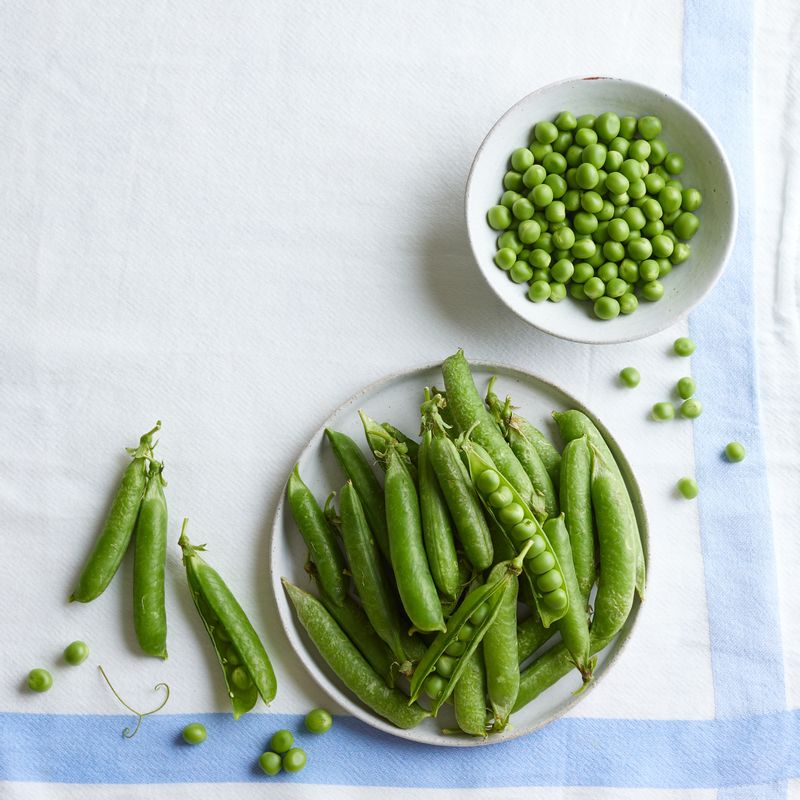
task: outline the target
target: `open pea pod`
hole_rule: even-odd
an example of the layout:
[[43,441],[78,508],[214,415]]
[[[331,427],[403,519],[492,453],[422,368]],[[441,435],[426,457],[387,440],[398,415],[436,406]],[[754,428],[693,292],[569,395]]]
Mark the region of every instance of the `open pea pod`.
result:
[[522,567],[529,579],[537,610],[545,628],[563,617],[569,609],[569,598],[565,589],[564,575],[557,556],[540,523],[512,484],[502,475],[486,452],[478,445],[466,439],[461,446],[466,455],[469,473],[481,501],[490,516],[517,547],[530,544]]

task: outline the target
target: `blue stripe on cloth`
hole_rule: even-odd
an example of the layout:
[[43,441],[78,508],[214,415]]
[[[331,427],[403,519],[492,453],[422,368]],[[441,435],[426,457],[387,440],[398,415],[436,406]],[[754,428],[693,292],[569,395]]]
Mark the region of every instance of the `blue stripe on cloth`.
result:
[[[753,274],[754,210],[753,148],[752,144],[753,6],[746,0],[686,0],[684,8],[684,55],[683,94],[686,101],[697,108],[716,131],[734,167],[739,203],[738,237],[732,257],[716,290],[690,318],[690,332],[698,346],[691,366],[699,378],[706,411],[694,424],[694,445],[697,477],[701,490],[698,502],[706,584],[716,717],[728,718],[782,711],[786,704],[779,618],[774,596],[776,578],[765,464],[760,434],[756,375]],[[719,800],[776,800],[787,797],[787,784],[780,782],[720,789]],[[721,451],[728,440],[741,440],[749,451],[747,461],[733,466],[725,461]],[[797,752],[796,729],[788,747]]]
[[[694,424],[696,470],[701,492],[698,499],[707,593],[717,716],[723,717],[781,710],[786,707],[780,629],[775,595],[776,579],[765,465],[759,427],[754,348],[753,234],[754,198],[752,138],[752,7],[746,0],[688,0],[685,7],[684,98],[701,111],[720,137],[735,170],[740,208],[738,241],[721,282],[699,310],[690,317],[690,329],[698,348],[692,359],[693,372],[699,377],[705,412]],[[725,444],[735,438],[744,442],[749,458],[733,466],[721,455]]]
[[[235,722],[229,714],[155,715],[146,719],[134,740],[122,739],[121,728],[132,723],[131,716],[0,714],[0,780],[75,783],[136,783],[251,782],[265,780],[256,763],[271,733],[282,727],[290,728],[309,755],[308,766],[300,775],[272,778],[279,781],[326,784],[425,787],[585,786],[669,788],[747,786],[800,776],[800,748],[792,746],[800,733],[800,712],[784,712],[754,717],[703,721],[677,721],[565,718],[528,737],[483,748],[440,748],[407,742],[373,730],[351,717],[336,717],[333,735],[313,736],[302,731],[302,717],[270,714],[250,714]],[[203,721],[213,744],[213,759],[207,746],[183,745],[179,732],[190,721]]]

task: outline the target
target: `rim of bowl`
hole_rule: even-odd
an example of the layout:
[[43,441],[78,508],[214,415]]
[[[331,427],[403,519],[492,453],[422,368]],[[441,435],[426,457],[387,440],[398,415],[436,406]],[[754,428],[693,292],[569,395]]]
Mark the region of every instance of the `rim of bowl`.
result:
[[[636,615],[624,639],[615,638],[613,651],[605,661],[602,673],[585,686],[579,694],[573,695],[556,711],[529,729],[484,739],[459,737],[447,737],[434,741],[421,740],[415,733],[415,729],[398,728],[355,700],[327,676],[314,660],[309,665],[303,656],[307,649],[300,636],[294,629],[296,622],[281,582],[281,576],[276,576],[276,557],[281,537],[277,535],[285,514],[286,480],[273,519],[269,561],[270,581],[282,628],[294,653],[311,679],[330,697],[350,714],[370,726],[387,734],[423,745],[439,747],[470,747],[500,744],[535,732],[565,715],[592,690],[612,668],[629,641],[645,608],[645,604],[636,598]],[[627,458],[614,437],[599,418],[585,405],[559,386],[521,367],[503,362],[479,360],[468,360],[470,367],[498,369],[531,378],[558,394],[567,396],[577,409],[587,414],[607,441],[613,453],[621,455],[627,465],[630,481],[625,480],[637,515],[648,575],[650,570],[649,524],[640,486]],[[319,431],[323,431],[334,419],[360,399],[381,389],[390,383],[416,373],[441,368],[441,360],[394,372],[367,384],[335,408],[315,430],[308,442],[304,445],[295,462],[299,464],[311,450]]]
[[[470,248],[481,275],[495,296],[511,311],[534,328],[560,339],[586,344],[616,344],[640,340],[655,335],[687,317],[690,312],[704,301],[722,276],[735,244],[738,227],[738,199],[734,173],[726,153],[714,131],[696,111],[680,99],[661,89],[637,81],[609,76],[576,76],[555,81],[538,88],[523,97],[507,109],[496,121],[484,137],[472,161],[466,182],[464,207]],[[516,109],[533,97],[557,87],[585,81],[612,81],[626,84],[637,89],[660,94],[667,98],[693,119],[710,139],[721,160],[725,177],[730,186],[730,216],[727,239],[723,254],[711,276],[709,283],[696,300],[670,319],[635,335],[613,336],[599,340],[586,338],[554,330],[540,323],[534,322],[507,302],[505,296],[489,279],[482,267],[470,224],[469,213],[472,185],[476,166],[489,140],[502,121]]]

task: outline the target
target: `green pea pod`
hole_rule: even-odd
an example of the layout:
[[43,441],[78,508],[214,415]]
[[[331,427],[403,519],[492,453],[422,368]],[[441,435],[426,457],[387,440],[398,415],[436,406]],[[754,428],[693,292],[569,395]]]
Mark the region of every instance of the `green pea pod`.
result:
[[184,521],[179,541],[193,601],[210,637],[223,672],[235,719],[253,708],[259,695],[267,705],[275,698],[277,684],[271,663],[263,645],[242,608],[217,572],[200,557],[199,552],[206,550],[204,545],[193,546],[184,532],[188,521]]
[[105,521],[103,529],[80,576],[77,587],[70,597],[70,601],[89,602],[97,598],[107,587],[116,573],[132,537],[147,482],[147,464],[153,455],[153,435],[162,427],[159,420],[152,430],[140,437],[139,447],[127,449],[133,459],[126,469]]
[[544,626],[548,628],[569,611],[569,598],[565,590],[563,573],[559,560],[538,520],[508,479],[494,465],[480,447],[469,441],[465,441],[462,446],[467,458],[469,472],[478,495],[487,512],[495,522],[518,547],[523,543],[531,543],[530,555],[523,567],[529,579],[537,610]]
[[342,603],[347,593],[347,582],[345,576],[345,562],[332,529],[327,519],[312,493],[302,480],[299,473],[299,465],[295,465],[287,483],[287,497],[292,515],[308,549],[310,561],[315,565],[321,587],[333,602]]
[[588,607],[589,595],[596,579],[594,525],[591,498],[591,454],[586,436],[582,436],[567,443],[563,451],[561,464],[562,476],[560,492],[561,505],[570,539],[570,543],[575,572],[580,590],[584,608]]
[[[517,553],[517,548],[498,524],[490,516],[489,524],[495,556],[495,561],[513,560]],[[535,612],[536,607],[532,584],[527,574],[523,570],[519,582],[519,593],[521,601]],[[536,615],[538,620],[538,612]]]
[[282,582],[299,620],[323,658],[345,686],[373,711],[403,729],[413,728],[431,715],[415,704],[409,704],[407,698],[399,690],[387,687],[382,678],[378,676],[325,608],[317,599],[283,579]]
[[155,461],[150,461],[147,486],[140,508],[135,531],[133,584],[134,588],[133,616],[136,636],[142,650],[149,655],[167,659],[166,641],[167,627],[165,604],[165,568],[168,514],[163,488],[165,484],[162,476],[163,464]]
[[587,612],[574,569],[569,535],[562,513],[559,517],[547,521],[544,525],[544,529],[561,565],[564,577],[566,591],[569,598],[569,611],[558,621],[557,626],[562,638],[573,658],[576,667],[580,672],[585,683],[592,678],[593,663],[589,655],[590,647],[590,638]]
[[422,534],[419,500],[416,488],[397,446],[393,443],[388,446],[385,456],[387,462],[385,489],[387,524],[389,535],[390,559],[402,604],[412,623],[420,632],[445,630],[441,605],[426,557]]
[[[378,458],[378,463],[386,470],[386,462],[383,456],[390,442],[394,442],[401,446],[397,449],[401,455],[412,478],[417,481],[417,471],[415,462],[410,457],[408,444],[392,434],[384,424],[380,424],[366,414],[363,410],[358,410],[370,451]],[[408,439],[404,435],[403,439]]]
[[494,418],[486,408],[477,390],[467,361],[462,350],[458,352],[444,361],[442,368],[447,394],[447,404],[461,433],[470,432],[471,438],[485,449],[499,468],[526,502],[530,503],[535,495],[530,479],[502,435]]
[[597,527],[601,566],[595,599],[591,634],[593,646],[606,645],[621,629],[628,617],[632,606],[636,585],[636,573],[637,557],[635,542],[638,538],[638,531],[634,514],[624,484],[599,451],[594,449],[592,455],[592,500]]
[[430,450],[433,437],[432,431],[428,429],[424,433],[418,456],[419,491],[423,536],[430,569],[438,590],[446,600],[455,598],[461,586],[458,559],[455,546],[452,522],[446,501],[443,495],[430,460]]
[[337,459],[358,492],[370,527],[385,558],[389,561],[388,531],[386,525],[386,517],[384,493],[369,463],[359,447],[351,438],[344,434],[327,428],[325,433]]
[[517,711],[538,697],[541,693],[574,670],[574,664],[571,654],[565,645],[561,641],[539,657],[521,673],[519,691],[513,711]]
[[491,535],[470,479],[455,445],[445,434],[446,425],[441,418],[441,397],[437,395],[422,405],[422,411],[426,426],[431,430],[431,438],[428,446],[430,462],[447,506],[466,557],[475,569],[481,571],[489,567],[493,559],[493,549]]
[[486,737],[488,732],[486,721],[487,712],[486,705],[486,676],[481,643],[467,660],[460,678],[456,684],[453,693],[453,702],[456,720],[460,730],[470,735]]
[[518,580],[513,576],[507,583],[498,612],[493,623],[486,632],[483,642],[483,651],[489,700],[494,714],[493,731],[498,732],[505,729],[518,692],[520,676],[518,654],[517,627],[517,608]]
[[452,415],[451,411],[447,404],[447,398],[445,390],[432,386],[430,392],[432,397],[441,397],[441,403],[438,410],[446,432],[452,437],[458,434],[457,427]]
[[537,614],[535,613],[519,623],[517,627],[518,661],[522,663],[532,656],[537,650],[554,636],[555,632],[554,628],[545,628],[542,624]]
[[636,521],[632,503],[620,470],[607,443],[597,427],[586,415],[577,410],[571,410],[564,412],[553,412],[553,416],[559,428],[563,441],[568,442],[581,437],[585,435],[590,446],[594,447],[603,457],[609,469],[625,491],[619,493],[620,502],[626,506],[625,515],[633,518],[635,529],[634,546],[636,550],[636,588],[641,600],[645,599],[646,569],[641,538]]
[[394,426],[387,422],[382,422],[381,427],[393,438],[407,447],[407,454],[411,463],[415,466],[417,465],[418,455],[420,444],[412,438],[407,435]]
[[[448,648],[457,641],[464,641],[465,648],[457,660],[441,693],[432,703],[432,714],[436,714],[443,703],[448,699],[466,666],[467,661],[476,649],[499,612],[508,581],[520,574],[522,562],[529,548],[527,544],[513,561],[501,562],[493,567],[485,584],[473,588],[448,620],[446,629],[438,634],[415,669],[410,682],[410,701],[415,701],[421,692],[426,679],[434,671]],[[472,628],[470,620],[474,615],[482,618]],[[463,635],[469,629],[469,635]]]
[[402,642],[403,633],[400,622],[400,614],[397,602],[386,574],[379,551],[367,523],[359,497],[352,483],[348,481],[340,492],[341,529],[350,568],[357,593],[372,627],[387,644],[400,662],[406,659]]

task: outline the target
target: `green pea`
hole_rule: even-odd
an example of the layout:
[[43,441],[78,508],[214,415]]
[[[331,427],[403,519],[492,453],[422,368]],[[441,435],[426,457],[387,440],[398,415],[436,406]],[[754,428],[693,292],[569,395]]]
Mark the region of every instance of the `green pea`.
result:
[[620,126],[620,119],[614,112],[604,112],[597,116],[594,123],[594,129],[597,133],[600,139],[607,142],[612,140],[619,134]]
[[672,419],[675,417],[675,410],[672,403],[664,401],[665,402],[659,402],[654,405],[652,409],[652,415],[654,419],[662,421]]
[[584,235],[590,234],[596,230],[598,226],[598,221],[594,214],[584,211],[578,211],[573,218],[573,224],[574,228],[579,234]]
[[283,729],[273,734],[270,740],[270,749],[279,754],[283,754],[290,750],[294,742],[293,734],[289,730]]
[[562,283],[568,282],[572,277],[574,273],[574,266],[572,261],[565,259],[561,259],[554,264],[551,270],[551,277],[556,281]]
[[626,210],[622,218],[628,225],[630,230],[635,230],[640,231],[646,223],[646,218],[641,208],[631,207]]
[[[658,194],[658,200],[664,212],[668,214],[676,211],[680,208],[682,201],[682,194],[677,188],[666,185]],[[668,224],[665,220],[665,224]]]
[[534,158],[532,153],[528,148],[520,147],[513,151],[510,161],[513,169],[519,172],[523,172],[534,164]]
[[[516,234],[522,244],[534,244],[542,233],[541,227],[537,221],[533,219],[529,219],[521,222]],[[500,238],[506,235],[504,233]]]
[[663,297],[664,291],[663,285],[658,279],[644,283],[641,287],[642,296],[647,300],[651,302],[657,302]]
[[605,283],[598,277],[592,277],[584,282],[584,292],[589,299],[595,300],[602,297],[605,292]]
[[680,405],[680,412],[682,416],[689,419],[693,419],[699,417],[702,412],[702,404],[699,400],[693,399],[687,399]]
[[596,215],[598,220],[602,222],[609,221],[614,218],[614,212],[615,208],[612,202],[608,199],[604,199],[602,208]]
[[596,272],[596,275],[606,284],[613,279],[618,278],[618,265],[613,262],[606,262],[601,265]]
[[508,171],[504,176],[503,181],[503,185],[505,189],[518,192],[524,187],[521,174],[515,171]]
[[587,299],[584,288],[583,284],[571,282],[568,288],[570,296],[579,301],[583,301]]
[[596,132],[588,128],[580,128],[576,131],[574,139],[576,144],[584,148],[589,145],[596,143],[598,139]]
[[680,398],[686,400],[692,397],[696,390],[696,382],[690,377],[682,377],[677,383],[677,392]]
[[574,265],[572,279],[573,283],[583,284],[594,275],[594,270],[590,264],[586,262],[579,262]]
[[602,251],[605,258],[610,261],[619,262],[625,257],[625,248],[623,244],[619,242],[609,240],[603,246]]
[[610,195],[609,198],[610,202],[614,205],[614,218],[621,217],[627,209],[630,201],[630,196],[626,192],[618,195]]
[[504,230],[511,224],[511,214],[508,208],[502,205],[496,205],[489,209],[487,213],[487,219],[490,226],[491,227],[496,230]]
[[546,171],[542,165],[533,165],[524,172],[522,176],[522,180],[525,186],[532,189],[543,183],[546,177]]
[[653,252],[651,242],[645,238],[639,238],[628,242],[626,250],[628,256],[632,259],[640,262],[649,259]]
[[553,145],[554,151],[563,155],[573,143],[573,135],[568,132],[560,132]]
[[560,250],[569,251],[575,243],[576,239],[574,231],[568,227],[564,227],[557,230],[553,235],[552,240],[555,246]]
[[558,135],[558,129],[556,125],[548,121],[541,121],[536,124],[534,128],[534,135],[537,141],[543,144],[548,144],[554,142]]
[[576,119],[572,113],[568,111],[562,111],[557,117],[555,121],[555,125],[559,131],[572,131],[576,129],[577,125]]
[[550,282],[550,291],[551,289],[549,300],[552,302],[561,302],[566,296],[566,287],[563,283],[555,282]]
[[658,258],[668,258],[673,254],[675,246],[674,242],[667,236],[663,234],[659,234],[652,238],[651,243],[653,254]]
[[561,174],[565,172],[567,168],[566,158],[561,153],[553,152],[546,155],[542,161],[542,165],[548,173],[557,174]]
[[[565,157],[569,168],[577,167],[581,162],[583,148],[577,145],[573,144],[566,150]],[[567,180],[569,181],[568,173],[567,175]]]
[[497,245],[498,249],[502,249],[507,248],[513,250],[517,255],[521,252],[523,248],[522,244],[518,237],[516,232],[512,230],[507,230],[497,238]]
[[606,285],[606,291],[605,293],[607,297],[618,299],[627,292],[630,287],[627,282],[622,279],[617,277],[609,280]]
[[630,314],[636,311],[638,307],[638,299],[632,292],[627,292],[621,296],[618,301],[620,305],[620,313],[624,315]]
[[639,279],[639,265],[631,259],[625,258],[620,263],[618,270],[621,278],[630,284],[635,284]]
[[651,240],[651,244],[655,254],[655,244],[653,243],[653,239],[658,236],[662,235],[664,231],[664,227],[663,222],[659,219],[654,220],[649,220],[641,230],[641,235]]
[[561,587],[563,582],[561,574],[557,569],[553,569],[538,577],[536,582],[539,589],[544,593],[556,590]]
[[612,297],[605,296],[597,299],[594,304],[593,308],[595,315],[598,319],[607,320],[617,317],[620,313],[620,306],[618,300]]
[[556,611],[564,607],[567,603],[567,596],[565,590],[560,588],[558,588],[543,595],[543,600],[548,607],[553,610]]
[[499,475],[495,470],[487,469],[480,474],[476,480],[477,488],[484,494],[489,494],[495,491],[500,486],[501,480]]
[[699,190],[695,188],[688,188],[683,190],[682,195],[682,209],[688,212],[692,212],[698,209],[702,204],[702,196]]
[[620,371],[619,376],[622,383],[629,388],[634,388],[638,386],[640,382],[640,373],[635,367],[626,367]]
[[232,683],[238,688],[243,690],[248,689],[252,686],[252,681],[247,671],[240,666],[236,666],[231,672],[230,677]]
[[[544,269],[548,268],[551,262],[551,255],[546,251],[538,247],[536,249],[532,250],[528,261],[531,266],[537,269]],[[537,245],[541,238],[540,235]]]
[[543,281],[549,284],[550,274],[548,269],[534,269],[531,279],[531,282]]
[[622,165],[620,171],[630,182],[641,179],[643,175],[641,163],[637,160],[629,157],[624,160]]
[[495,255],[494,260],[497,266],[504,270],[510,270],[512,266],[517,262],[516,254],[512,248],[505,247],[498,250]]
[[607,173],[618,172],[624,160],[623,154],[615,150],[609,149],[607,152],[605,161],[603,167]]
[[661,165],[668,153],[668,149],[665,143],[658,138],[650,140],[651,151],[648,160],[651,165]]
[[475,609],[469,620],[471,624],[477,627],[481,625],[484,622],[490,611],[488,605],[484,604]]
[[610,239],[616,242],[623,242],[627,240],[629,236],[630,230],[628,223],[622,218],[610,220],[608,227],[608,232]]
[[606,145],[595,143],[585,147],[582,154],[582,162],[592,164],[596,169],[600,170],[603,166],[605,162],[607,151]]
[[594,241],[590,238],[583,238],[581,239],[577,239],[571,250],[571,254],[576,258],[583,259],[591,258],[597,250],[597,247]]
[[187,724],[182,731],[182,737],[186,743],[194,745],[204,742],[207,738],[207,732],[205,726],[201,723],[195,723]]
[[293,748],[284,755],[282,762],[282,766],[285,771],[293,773],[301,771],[306,766],[307,758],[305,751],[300,748]]
[[513,502],[513,496],[511,490],[506,486],[502,486],[489,494],[488,499],[489,504],[494,508],[499,509],[504,507]]
[[725,448],[725,455],[728,460],[735,463],[744,460],[746,453],[744,446],[738,442],[729,442]]
[[596,120],[596,116],[591,114],[584,114],[577,118],[577,129],[585,128],[592,129],[594,126]]
[[626,139],[630,139],[635,135],[637,128],[637,120],[635,116],[627,115],[620,118],[620,127],[619,136],[623,137]]
[[549,174],[544,183],[550,187],[553,193],[553,197],[557,199],[562,197],[568,189],[567,182],[561,175],[555,174]]
[[544,208],[550,204],[553,200],[553,192],[550,186],[544,183],[534,186],[531,193],[534,205],[539,208]]
[[510,209],[514,202],[522,196],[516,191],[508,190],[503,193],[501,197],[500,204]]
[[526,559],[534,558],[538,556],[546,550],[547,545],[544,538],[541,534],[537,533],[530,537],[531,541],[530,549],[526,555]]
[[525,517],[525,513],[523,508],[519,503],[513,502],[498,511],[498,517],[500,522],[507,526],[511,526],[522,521]]
[[466,645],[464,641],[455,640],[446,647],[445,652],[448,655],[458,658],[464,653],[466,649]]
[[511,536],[517,544],[521,544],[534,536],[536,532],[536,527],[532,520],[526,519],[519,522],[512,527],[510,532]]
[[553,556],[549,551],[545,550],[535,557],[530,559],[531,567],[536,575],[541,575],[555,568],[555,560]]
[[696,345],[693,340],[688,337],[680,337],[673,342],[673,349],[676,354],[682,357],[687,357],[696,351]]
[[450,678],[457,664],[457,659],[451,656],[443,655],[442,654],[436,664],[436,672],[444,678]]
[[43,668],[35,668],[28,673],[27,683],[30,690],[37,692],[46,692],[51,688],[53,683],[52,676],[49,671]]
[[679,239],[687,240],[692,238],[699,228],[700,224],[699,218],[691,212],[685,211],[680,214],[673,226],[673,230]]
[[698,486],[695,480],[689,477],[683,477],[677,481],[677,488],[684,498],[691,499],[697,497],[699,491]]
[[514,217],[520,220],[528,220],[533,216],[534,212],[533,204],[526,198],[520,198],[513,203],[512,210]]
[[542,161],[547,154],[554,151],[551,143],[545,144],[537,141],[531,142],[530,148],[537,162],[541,164]]
[[528,299],[534,302],[543,302],[549,299],[551,291],[549,282],[546,280],[535,280],[530,286],[527,295]]
[[682,173],[685,166],[683,157],[679,154],[674,152],[669,152],[664,159],[664,166],[671,175],[676,175]]
[[646,259],[639,264],[639,275],[641,280],[647,282],[655,280],[659,277],[659,266],[657,261],[653,259]]
[[509,271],[509,275],[512,281],[519,284],[527,282],[532,278],[533,270],[528,263],[521,261],[517,261],[511,268]]
[[271,776],[277,775],[281,769],[281,757],[276,753],[268,751],[259,756],[259,765],[263,772],[268,775]]
[[660,278],[664,277],[669,274],[672,270],[673,266],[668,258],[658,258],[659,270],[659,276]]
[[615,137],[609,144],[609,152],[618,152],[624,157],[626,156],[630,146],[629,140],[623,137]]
[[333,726],[333,717],[328,711],[322,708],[315,708],[307,714],[304,721],[306,729],[311,733],[320,734],[327,732]]
[[596,214],[603,209],[603,199],[599,193],[595,191],[585,191],[580,199],[580,203],[583,210],[591,213]]
[[655,116],[649,115],[639,118],[637,125],[637,130],[644,140],[651,140],[656,138],[661,132],[662,128],[662,124],[659,118]]
[[87,644],[79,639],[69,644],[64,651],[64,658],[67,664],[75,666],[84,662],[89,657],[89,649]]
[[577,168],[576,175],[576,180],[579,187],[587,190],[595,188],[598,184],[600,179],[597,168],[592,163],[583,163]]
[[691,253],[690,245],[681,242],[674,245],[674,249],[672,255],[670,256],[670,260],[673,265],[677,265],[686,261],[689,257]]
[[648,193],[651,195],[656,196],[665,186],[665,179],[655,172],[651,172],[643,179]]

